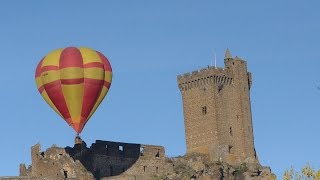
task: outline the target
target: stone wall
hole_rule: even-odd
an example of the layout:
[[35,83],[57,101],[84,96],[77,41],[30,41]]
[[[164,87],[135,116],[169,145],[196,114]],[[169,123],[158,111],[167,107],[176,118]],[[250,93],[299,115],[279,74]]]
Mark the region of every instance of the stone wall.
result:
[[83,149],[79,151],[79,147],[70,148],[66,148],[66,151],[74,158],[79,160],[93,173],[95,177],[102,177],[113,176],[123,174],[131,175],[144,174],[150,175],[151,174],[158,174],[163,172],[163,166],[165,162],[165,149],[161,146],[145,145],[137,144],[116,142],[104,141],[99,140],[92,144],[90,149],[81,148]]
[[210,66],[206,68],[182,75],[178,76],[178,84],[182,95],[187,149],[187,153],[197,152],[207,154],[214,160],[220,160],[225,161],[231,164],[239,164],[246,161],[251,160],[255,161],[257,159],[255,153],[253,139],[253,135],[250,100],[250,90],[252,83],[251,73],[247,72],[247,65],[245,61],[237,57],[235,59],[229,56],[225,58],[225,68],[219,68]]
[[162,146],[146,145],[128,143],[105,141],[98,140],[88,148],[84,142],[81,144],[75,144],[74,147],[59,148],[54,146],[42,152],[40,148],[40,144],[37,144],[31,148],[32,164],[28,168],[23,164],[20,165],[20,178],[25,177],[32,177],[39,178],[43,177],[51,179],[79,179],[83,180],[92,179],[100,179],[106,177],[112,177],[121,176],[133,177],[138,175],[147,177],[159,175],[168,171],[165,160],[165,151]]
[[45,151],[41,151],[40,144],[35,144],[31,149],[31,157],[32,163],[27,169],[24,164],[20,164],[20,176],[35,177],[39,178],[56,179],[75,178],[85,180],[93,179],[93,175],[89,172],[86,169],[80,161],[76,161],[66,152],[64,148],[53,146]]

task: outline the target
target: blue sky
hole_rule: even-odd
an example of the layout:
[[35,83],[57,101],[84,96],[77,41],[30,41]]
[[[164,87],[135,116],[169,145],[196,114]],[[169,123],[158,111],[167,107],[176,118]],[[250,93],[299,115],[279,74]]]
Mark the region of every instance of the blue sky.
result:
[[205,67],[212,62],[215,50],[217,54],[218,66],[223,66],[224,49],[229,48],[232,53],[248,61],[248,68],[253,74],[253,84],[251,92],[255,145],[261,164],[271,167],[278,176],[291,166],[298,168],[308,162],[314,167],[319,168],[320,106],[320,91],[316,89],[320,84],[319,58],[320,44],[320,1],[275,0],[265,1],[217,1],[209,0],[197,1],[185,0],[141,1],[85,1],[81,0],[27,1],[8,0],[0,2],[0,57],[1,67],[0,110],[1,114],[0,137],[1,146],[0,153],[0,176],[9,175],[18,175],[19,162],[30,164],[30,147],[40,141],[44,150],[54,144],[61,146],[73,145],[74,132],[44,101],[38,92],[34,80],[34,71],[40,59],[52,50],[62,47],[73,46],[87,46],[104,53],[112,64],[114,75],[113,83],[108,95],[86,126],[81,136],[89,145],[97,139],[159,145],[165,146],[167,156],[183,155],[185,151],[184,128],[181,96],[177,86],[176,75]]

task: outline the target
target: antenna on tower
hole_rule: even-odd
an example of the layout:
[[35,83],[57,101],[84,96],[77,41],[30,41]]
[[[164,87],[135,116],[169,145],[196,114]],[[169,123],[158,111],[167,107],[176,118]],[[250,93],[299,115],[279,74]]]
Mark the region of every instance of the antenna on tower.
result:
[[211,68],[213,66],[213,62],[214,64],[215,69],[217,67],[216,62],[216,53],[214,49],[214,61],[215,62],[211,61]]
[[217,68],[216,61],[216,52],[214,50],[214,64],[215,68]]
[[211,60],[210,65],[212,68],[213,64],[213,61]]
[[[216,58],[216,54],[215,50],[213,50],[214,56],[214,62],[212,60],[210,65],[212,68],[213,64],[214,63],[215,70],[217,67],[216,60],[217,62]],[[208,67],[209,67],[209,66],[208,65]]]

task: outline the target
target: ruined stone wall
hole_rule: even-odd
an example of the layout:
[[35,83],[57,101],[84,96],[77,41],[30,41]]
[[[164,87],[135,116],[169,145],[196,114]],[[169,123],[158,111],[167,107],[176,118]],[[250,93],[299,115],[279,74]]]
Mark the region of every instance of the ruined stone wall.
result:
[[198,152],[207,154],[211,154],[212,160],[223,160],[231,164],[238,164],[245,161],[247,158],[256,159],[254,151],[252,126],[250,96],[249,91],[251,84],[251,74],[247,72],[246,62],[236,57],[235,59],[229,58],[225,58],[225,68],[210,67],[182,75],[178,76],[178,84],[182,95],[187,147],[187,153]]
[[24,164],[20,164],[20,177],[48,178],[55,179],[79,179],[83,180],[92,179],[100,179],[106,177],[125,176],[129,177],[140,176],[149,176],[147,177],[158,175],[168,171],[165,160],[165,151],[163,147],[159,146],[135,144],[118,142],[104,141],[97,140],[89,149],[85,143],[81,144],[77,144],[73,147],[60,148],[54,146],[42,152],[39,143],[31,148],[32,161],[32,165],[26,168]]
[[[153,174],[158,174],[163,172],[163,168],[165,161],[165,149],[161,146],[146,145],[126,143],[105,141],[96,141],[91,147],[88,151],[87,159],[83,160],[79,156],[74,158],[78,159],[83,162],[87,168],[94,173],[95,177],[100,177],[113,176],[123,174],[131,175],[144,174],[148,175]],[[76,155],[77,151],[74,154]]]
[[79,161],[75,161],[66,153],[65,149],[54,146],[50,148],[45,151],[41,151],[40,144],[35,144],[31,149],[31,154],[32,164],[27,169],[24,164],[20,165],[20,176],[25,176],[43,178],[59,179],[72,178],[76,178],[82,180],[88,180],[93,178],[92,174],[86,170],[84,166]]

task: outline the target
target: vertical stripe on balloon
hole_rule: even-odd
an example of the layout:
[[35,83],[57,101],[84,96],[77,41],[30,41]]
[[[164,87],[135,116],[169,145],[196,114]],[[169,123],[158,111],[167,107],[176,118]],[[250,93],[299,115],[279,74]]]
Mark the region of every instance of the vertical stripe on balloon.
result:
[[77,48],[73,47],[68,47],[63,50],[59,59],[59,68],[61,69],[65,68],[76,67],[83,68],[83,61],[81,53]]
[[95,62],[102,63],[100,58],[98,54],[93,50],[89,48],[84,47],[80,47],[79,49],[81,53],[83,60],[83,64],[86,65],[86,64]]
[[[41,73],[41,69],[44,58],[39,62],[39,64],[37,66],[35,75],[36,79],[38,77],[40,77]],[[39,88],[39,87],[38,86],[38,88]]]
[[88,114],[88,119],[91,117],[96,110],[97,108],[100,104],[106,95],[108,91],[108,90],[104,85],[103,87],[96,102],[91,111],[89,115]]
[[36,69],[36,71],[35,75],[37,88],[39,90],[40,94],[41,94],[44,88],[43,89],[43,84],[41,78],[41,68],[43,60],[43,58],[39,63]]
[[46,91],[44,90],[41,94],[42,96],[49,105],[49,106],[53,108],[53,109],[57,114],[63,118],[64,118],[56,107],[51,100],[48,95]]
[[[83,125],[86,123],[89,117],[89,115],[92,110],[98,99],[103,86],[103,80],[91,79],[88,79],[88,78],[84,80],[84,97],[82,111],[82,117],[84,117],[87,119],[84,119]],[[105,76],[104,75],[103,70],[101,74],[101,79]],[[86,69],[85,70],[86,72]]]
[[99,56],[103,64],[104,74],[104,85],[95,104],[90,113],[88,119],[91,117],[106,95],[110,87],[112,78],[112,72],[111,66],[107,58],[101,53],[97,51],[96,52]]
[[111,65],[107,58],[101,53],[97,51],[96,52],[99,56],[102,61],[102,62],[104,65],[104,70],[106,71],[110,71],[111,73],[112,70]]
[[47,66],[59,66],[59,61],[58,61],[60,58],[61,53],[63,49],[58,49],[56,50],[55,50],[49,53],[44,59],[42,65],[42,67]]
[[96,66],[88,66],[89,64],[93,64],[102,63],[102,62],[99,55],[93,50],[88,48],[79,48],[82,54],[84,65],[88,67],[84,69],[84,97],[82,109],[82,113],[81,114],[84,118],[80,126],[81,130],[88,120],[89,119],[89,115],[95,104],[98,98],[103,86],[104,73],[103,69],[95,67]]
[[44,88],[52,102],[61,114],[68,124],[72,124],[71,123],[70,117],[71,117],[65,101],[61,86],[60,80],[49,83],[45,84],[44,83]]
[[78,49],[73,47],[70,47],[63,50],[60,57],[59,63],[60,71],[60,75],[63,95],[69,112],[71,117],[71,126],[75,129],[74,124],[80,122],[81,117],[81,113],[83,98],[83,81],[84,83],[83,77],[84,73],[83,68],[83,62],[82,58],[81,53]]
[[[62,91],[60,79],[60,73],[58,69],[54,70],[46,71],[42,71],[46,69],[42,69],[43,67],[50,66],[59,66],[59,61],[61,53],[63,49],[60,49],[53,51],[46,56],[43,60],[41,67],[41,78],[43,85],[44,88],[48,96],[52,103],[60,113],[67,122],[69,124],[71,123],[70,118],[70,114],[67,108]],[[48,101],[47,102],[50,104]]]

